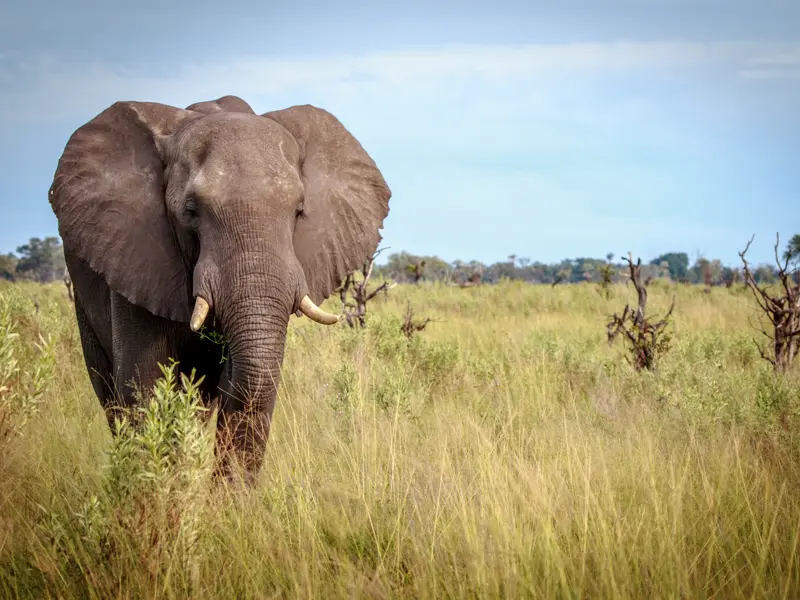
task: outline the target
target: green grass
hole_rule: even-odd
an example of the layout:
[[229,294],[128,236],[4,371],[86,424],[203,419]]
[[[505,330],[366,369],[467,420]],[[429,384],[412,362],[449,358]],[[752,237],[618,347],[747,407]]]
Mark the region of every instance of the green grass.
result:
[[[758,314],[748,291],[653,284],[649,312],[658,317],[677,294],[671,351],[660,360],[658,374],[634,372],[625,361],[622,341],[609,348],[604,337],[607,315],[636,300],[632,287],[616,286],[611,300],[602,299],[589,285],[535,286],[507,281],[497,286],[461,289],[433,285],[399,286],[370,304],[368,330],[356,331],[292,318],[275,421],[259,486],[250,493],[234,493],[207,486],[208,431],[191,424],[192,391],[175,378],[161,384],[144,432],[124,434],[114,445],[85,370],[74,317],[62,285],[0,284],[0,336],[7,335],[2,318],[20,336],[6,341],[6,353],[16,358],[0,398],[7,423],[20,423],[3,438],[0,450],[0,595],[9,598],[249,598],[288,597],[795,598],[800,596],[800,383],[796,370],[778,379],[753,345]],[[407,301],[422,315],[438,320],[409,341],[398,332]],[[338,298],[325,305],[338,311]]]

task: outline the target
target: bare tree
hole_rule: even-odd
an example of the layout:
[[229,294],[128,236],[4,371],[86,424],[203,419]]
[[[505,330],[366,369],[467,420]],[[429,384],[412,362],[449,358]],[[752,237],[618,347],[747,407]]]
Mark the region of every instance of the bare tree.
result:
[[612,344],[617,335],[624,334],[628,341],[633,359],[631,363],[636,370],[646,369],[651,371],[655,370],[657,358],[669,349],[669,336],[665,334],[674,306],[674,297],[668,311],[662,319],[656,322],[649,321],[646,316],[647,292],[646,286],[642,284],[640,275],[641,259],[634,265],[630,251],[626,260],[629,264],[630,278],[634,285],[638,296],[638,308],[634,311],[627,303],[620,317],[615,313],[611,316],[611,320],[607,325],[608,344]]
[[772,351],[771,355],[756,342],[760,355],[772,364],[776,371],[784,371],[789,368],[800,349],[798,338],[800,334],[800,285],[794,281],[794,273],[788,270],[791,257],[785,255],[782,263],[778,254],[779,236],[776,233],[775,258],[778,267],[779,293],[773,296],[764,288],[758,287],[745,256],[755,236],[753,236],[739,255],[743,263],[743,274],[745,285],[750,288],[761,310],[767,315],[772,327],[772,334],[762,328],[760,332],[772,342]]
[[402,333],[408,338],[411,338],[415,332],[424,330],[427,325],[434,321],[430,318],[426,318],[420,321],[414,320],[414,314],[409,301],[401,328]]
[[389,290],[397,284],[390,285],[385,281],[373,291],[368,291],[368,284],[372,274],[375,259],[384,249],[378,249],[371,258],[364,263],[361,270],[362,279],[356,280],[356,271],[349,273],[340,287],[335,290],[339,292],[341,301],[343,305],[346,323],[351,327],[363,327],[367,324],[365,320],[367,309],[367,303],[381,293],[387,294]]

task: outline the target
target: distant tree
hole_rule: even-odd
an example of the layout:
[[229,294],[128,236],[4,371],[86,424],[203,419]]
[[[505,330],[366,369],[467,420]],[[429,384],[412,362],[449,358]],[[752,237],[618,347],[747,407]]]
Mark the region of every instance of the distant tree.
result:
[[19,257],[16,267],[16,273],[20,276],[44,283],[60,279],[64,273],[65,263],[61,243],[58,237],[47,237],[43,239],[37,238],[31,238],[29,243],[17,248]]
[[424,274],[424,269],[426,265],[426,261],[424,260],[407,265],[406,269],[410,274],[414,283],[418,283],[422,278]]
[[673,280],[681,280],[687,278],[689,267],[689,258],[687,253],[681,252],[671,252],[662,255],[652,260],[649,264],[659,265],[663,262],[667,263],[670,276]]
[[417,271],[417,266],[421,266],[420,276],[424,273],[425,279],[436,281],[448,279],[453,269],[450,264],[436,256],[419,256],[404,252],[390,254],[387,263],[381,266],[376,265],[374,270],[376,275],[380,275],[386,278],[392,279],[397,282],[408,283],[416,281]]
[[[399,252],[389,256],[385,265],[373,267],[375,274],[400,283],[413,283],[421,280],[446,282],[458,285],[467,281],[474,282],[476,273],[480,274],[479,282],[486,284],[493,284],[505,279],[518,280],[540,284],[575,283],[583,281],[601,282],[607,279],[609,273],[613,273],[612,281],[617,282],[626,277],[619,270],[623,263],[613,264],[614,253],[608,253],[604,258],[580,257],[547,264],[514,254],[509,255],[507,259],[486,265],[478,261],[455,260],[449,263],[436,256],[413,255],[407,252]],[[642,264],[639,271],[643,285],[647,285],[649,281],[662,278],[670,278],[674,281],[685,283],[704,283],[708,286],[728,283],[731,273],[718,259],[710,260],[699,256],[691,268],[688,254],[683,252],[670,252],[655,258],[647,264]],[[768,265],[762,265],[752,273],[758,283],[768,283],[776,280],[776,271]]]
[[741,279],[742,274],[740,269],[736,268],[724,267],[722,270],[722,280],[727,288],[731,288],[735,284],[742,280]]
[[0,280],[15,281],[14,273],[16,272],[16,267],[18,260],[12,253],[9,253],[4,255],[0,255]]
[[753,274],[753,278],[756,283],[763,284],[771,284],[776,282],[778,278],[778,273],[768,264],[762,264],[756,268]]
[[473,272],[467,279],[466,281],[459,282],[457,285],[462,288],[473,287],[481,284],[481,272]]
[[789,241],[783,255],[784,261],[789,264],[796,266],[800,265],[800,234],[795,234]]
[[606,257],[607,261],[600,269],[600,277],[599,286],[597,289],[599,293],[607,299],[609,299],[611,294],[611,289],[610,287],[613,282],[614,271],[614,267],[611,261],[614,257],[614,253],[607,253]]

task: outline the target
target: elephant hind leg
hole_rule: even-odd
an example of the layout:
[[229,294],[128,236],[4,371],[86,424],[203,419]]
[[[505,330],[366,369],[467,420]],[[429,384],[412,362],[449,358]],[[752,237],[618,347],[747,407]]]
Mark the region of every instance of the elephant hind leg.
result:
[[115,404],[115,393],[114,380],[111,361],[102,346],[97,335],[91,325],[80,300],[76,294],[75,301],[75,308],[78,326],[85,362],[93,388],[106,414],[109,424],[113,428],[113,418],[108,409]]

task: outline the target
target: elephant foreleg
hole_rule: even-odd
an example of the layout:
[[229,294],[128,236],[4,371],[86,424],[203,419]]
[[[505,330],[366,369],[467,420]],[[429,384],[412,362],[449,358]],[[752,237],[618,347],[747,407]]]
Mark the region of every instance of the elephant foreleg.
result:
[[147,397],[152,391],[156,382],[162,375],[159,364],[166,366],[171,359],[179,359],[177,350],[180,336],[176,332],[176,324],[153,315],[146,310],[131,303],[118,294],[112,292],[111,296],[114,378],[118,402],[106,409],[110,424],[120,411],[125,411],[135,405],[142,396]]
[[[86,365],[93,388],[104,410],[115,403],[115,389],[111,361],[102,346],[97,335],[92,327],[86,314],[83,305],[76,295],[74,304],[81,343]],[[109,425],[113,424],[113,419],[109,419]]]

